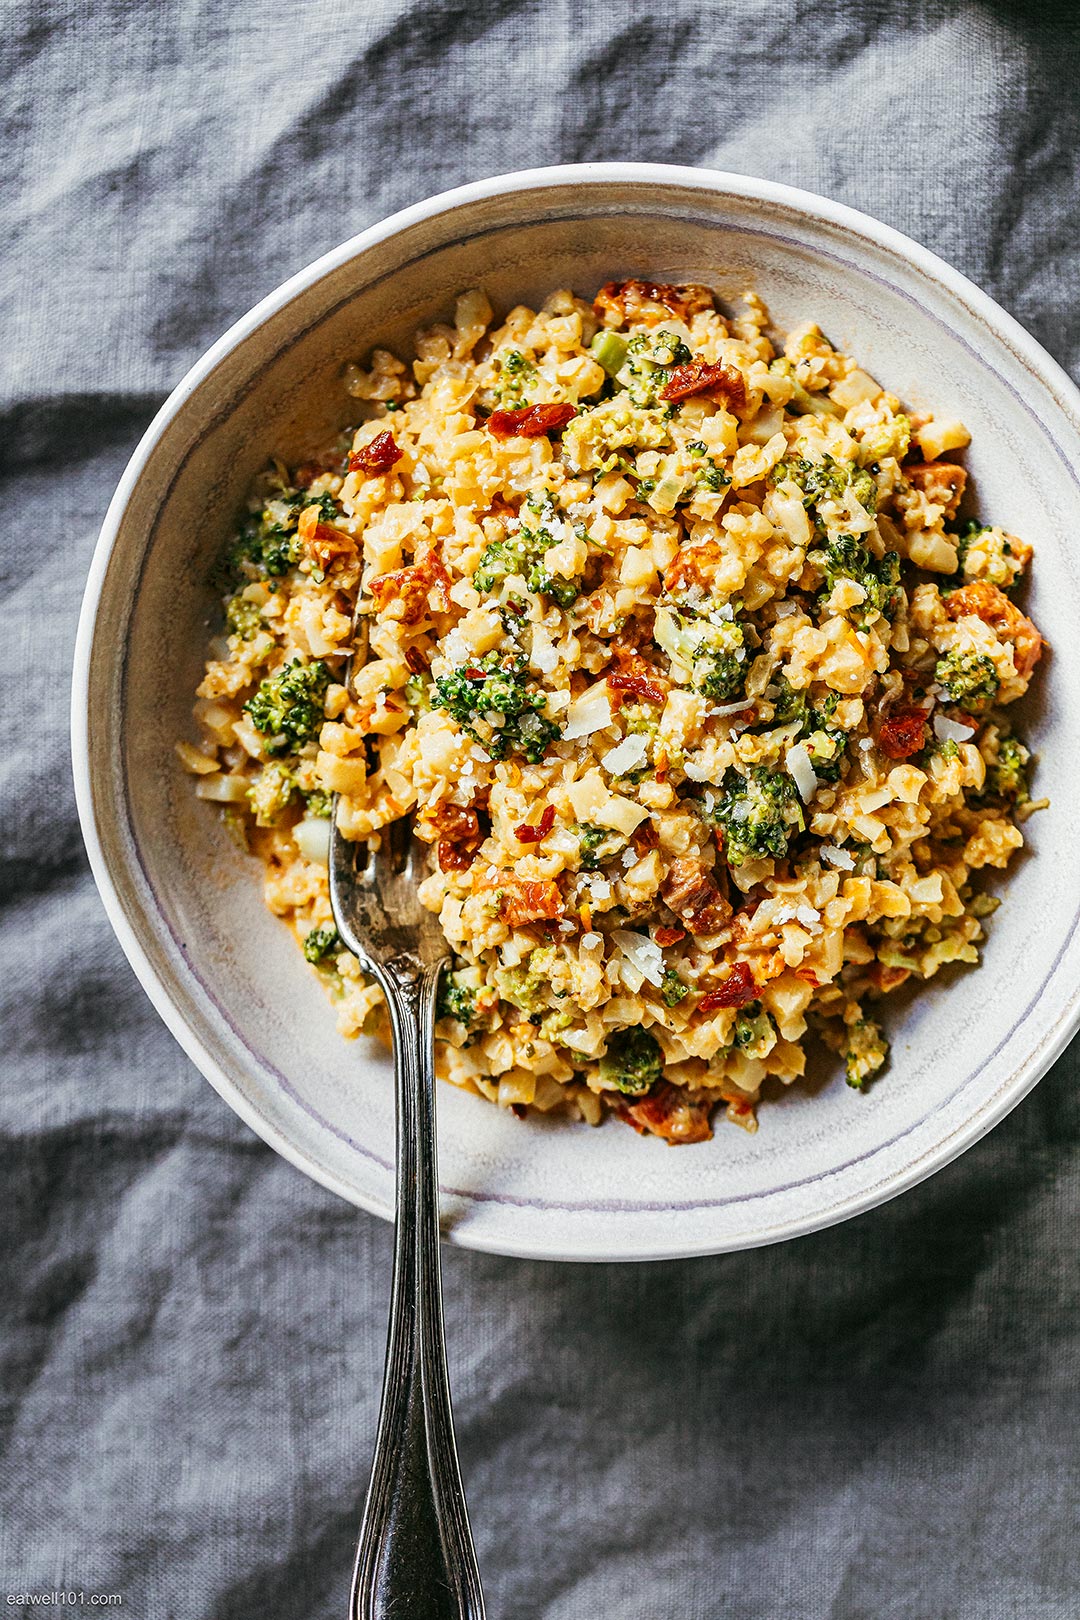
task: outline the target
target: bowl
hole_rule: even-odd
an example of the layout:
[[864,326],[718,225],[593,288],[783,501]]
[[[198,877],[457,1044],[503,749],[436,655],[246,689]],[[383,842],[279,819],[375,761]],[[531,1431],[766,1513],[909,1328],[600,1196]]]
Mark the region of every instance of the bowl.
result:
[[1012,866],[979,969],[944,972],[885,1019],[894,1044],[890,1071],[863,1097],[834,1074],[818,1087],[794,1086],[763,1106],[756,1136],[721,1122],[711,1143],[676,1149],[618,1126],[517,1118],[445,1085],[438,1096],[444,1228],[456,1243],[517,1255],[583,1260],[675,1257],[762,1245],[843,1220],[903,1191],[969,1147],[1020,1100],[1064,1047],[1080,1017],[1080,897],[1070,738],[1080,736],[1080,662],[1069,655],[1080,610],[1080,550],[1072,540],[1079,506],[1080,396],[1061,370],[1013,320],[954,270],[903,236],[844,206],[762,180],[701,170],[637,164],[595,164],[532,171],[471,184],[403,211],[326,255],[258,304],[197,362],[155,418],[131,460],[109,509],[92,565],[79,628],[73,688],[73,753],[79,810],[95,878],[120,942],[160,1014],[204,1075],[265,1141],[323,1184],[378,1215],[392,1216],[394,1109],[389,1055],[374,1042],[345,1043],[335,1032],[332,1010],[285,928],[264,909],[256,865],[232,846],[175,761],[173,741],[186,733],[214,603],[207,575],[255,474],[273,451],[297,460],[352,418],[340,368],[377,344],[401,350],[419,324],[450,315],[457,292],[481,284],[498,309],[568,284],[586,296],[613,276],[709,282],[726,301],[754,286],[781,328],[809,316],[908,404],[962,417],[974,434],[968,462],[978,509],[1036,546],[1029,608],[1058,655],[1044,662],[1021,724],[1040,756],[1036,789],[1052,803],[1025,825],[1029,851]]

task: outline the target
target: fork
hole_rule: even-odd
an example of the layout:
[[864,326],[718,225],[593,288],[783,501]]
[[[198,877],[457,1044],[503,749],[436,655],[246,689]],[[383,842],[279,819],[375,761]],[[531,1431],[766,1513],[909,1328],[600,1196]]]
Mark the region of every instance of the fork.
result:
[[435,1003],[440,972],[449,953],[436,917],[421,906],[416,890],[424,874],[426,851],[404,819],[383,830],[376,853],[338,832],[335,800],[330,843],[330,896],[339,936],[381,986],[389,1009],[395,1062],[397,1152],[395,1246],[384,1383],[371,1475],[362,1521],[349,1610],[352,1620],[484,1620],[484,1603],[454,1440],[441,1300],[434,1062]]

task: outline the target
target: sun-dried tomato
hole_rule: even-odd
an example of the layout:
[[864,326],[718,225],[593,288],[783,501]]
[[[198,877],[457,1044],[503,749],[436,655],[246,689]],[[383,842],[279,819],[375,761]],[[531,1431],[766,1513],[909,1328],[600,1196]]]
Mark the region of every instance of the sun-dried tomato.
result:
[[686,931],[680,927],[661,927],[656,928],[653,933],[653,938],[656,944],[663,948],[674,944],[686,937]]
[[419,647],[411,646],[405,650],[404,656],[406,664],[413,674],[420,674],[426,672],[429,667],[429,661],[425,653]]
[[893,709],[882,722],[878,736],[878,745],[888,758],[895,760],[904,760],[919,752],[924,747],[927,717],[926,712],[922,708]]
[[654,1134],[673,1144],[682,1145],[708,1140],[712,1134],[709,1122],[710,1103],[692,1097],[683,1089],[662,1080],[654,1086],[647,1095],[636,1101],[619,1106],[615,1111],[618,1117],[642,1134]]
[[739,1008],[758,998],[758,988],[751,969],[746,962],[740,961],[735,963],[729,975],[715,990],[706,994],[698,1004],[698,1011],[706,1013],[722,1008]]
[[674,367],[669,380],[661,392],[660,398],[671,403],[704,394],[721,399],[729,409],[745,408],[747,398],[745,382],[740,372],[722,362],[709,362],[698,359]]
[[611,673],[606,677],[609,688],[616,691],[624,691],[651,703],[662,704],[666,701],[666,694],[661,688],[643,676],[630,674]]
[[576,407],[568,403],[542,403],[513,410],[494,410],[487,420],[488,431],[496,438],[502,440],[512,437],[536,437],[562,429],[576,414]]
[[556,920],[563,912],[562,896],[554,880],[524,880],[512,873],[500,872],[497,886],[501,893],[498,911],[500,919],[510,927],[519,926],[530,922]]
[[522,844],[538,844],[546,837],[551,830],[555,819],[555,808],[549,804],[544,808],[539,821],[536,825],[523,824],[515,829],[515,836]]
[[443,837],[438,840],[436,853],[440,870],[444,873],[468,870],[475,858],[475,851],[471,851],[449,838]]
[[473,808],[458,806],[444,799],[424,810],[415,823],[416,832],[426,843],[437,839],[436,855],[440,869],[444,872],[467,870],[471,866],[485,835],[477,811]]
[[378,434],[366,445],[349,455],[347,466],[348,472],[361,471],[371,476],[381,475],[389,470],[401,457],[403,452],[396,443],[391,432],[384,430]]
[[[369,588],[379,614],[397,620],[406,625],[415,625],[434,611],[448,611],[451,605],[449,595],[450,577],[435,549],[430,547],[413,565],[377,577],[370,582]],[[433,592],[437,595],[437,605],[433,610],[430,597]]]
[[638,827],[632,836],[632,842],[636,853],[640,856],[659,846],[659,834],[653,823],[649,820],[644,820]]
[[709,539],[697,545],[681,549],[665,573],[664,582],[668,592],[676,593],[696,585],[708,587],[720,567],[725,564],[727,554],[719,542],[713,539]]
[[602,320],[609,312],[618,324],[637,321],[657,322],[663,320],[670,313],[683,320],[700,311],[714,309],[713,294],[709,288],[696,284],[666,284],[637,279],[621,282],[609,281],[600,289],[594,301],[594,308]]

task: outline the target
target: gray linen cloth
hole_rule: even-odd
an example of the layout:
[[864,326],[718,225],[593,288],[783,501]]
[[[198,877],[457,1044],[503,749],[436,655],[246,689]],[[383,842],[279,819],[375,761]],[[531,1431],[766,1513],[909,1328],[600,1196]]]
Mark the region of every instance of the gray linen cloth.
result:
[[[0,44],[4,105],[3,453],[3,837],[2,1352],[3,1443],[0,1601],[44,1593],[118,1594],[124,1614],[181,1620],[342,1617],[377,1404],[392,1235],[282,1163],[233,1117],[161,1027],[114,942],[86,868],[69,785],[66,705],[72,637],[86,566],[113,483],[153,411],[198,353],[257,298],[316,255],[389,211],[457,182],[543,162],[634,157],[742,170],[824,191],[909,232],[971,275],[1080,375],[1079,20],[1074,6],[773,0],[577,8],[564,0],[261,0],[8,2]],[[680,1264],[573,1268],[446,1252],[447,1323],[462,1456],[492,1620],[1067,1620],[1080,1614],[1078,1471],[1080,1120],[1075,1049],[994,1134],[926,1185],[851,1224],[772,1250]]]

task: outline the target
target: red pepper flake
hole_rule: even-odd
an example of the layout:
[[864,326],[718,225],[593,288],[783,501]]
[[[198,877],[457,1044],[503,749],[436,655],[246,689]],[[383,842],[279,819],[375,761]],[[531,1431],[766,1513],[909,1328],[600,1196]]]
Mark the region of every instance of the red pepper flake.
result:
[[655,929],[653,936],[655,943],[662,948],[675,944],[686,936],[686,931],[680,927],[661,927]]
[[512,437],[538,437],[564,428],[576,414],[576,407],[568,403],[543,403],[512,410],[494,410],[487,420],[488,431],[496,438],[502,440]]
[[723,362],[712,363],[701,360],[694,360],[673,368],[669,381],[661,392],[661,399],[672,402],[703,394],[718,395],[729,409],[743,408],[747,402],[746,385],[741,373]]
[[538,844],[546,837],[551,830],[555,819],[555,808],[549,804],[544,809],[541,815],[539,823],[535,825],[523,824],[515,829],[515,836],[522,844]]
[[704,996],[698,1005],[698,1011],[706,1013],[722,1008],[739,1008],[758,998],[758,989],[749,965],[741,961],[734,964],[731,972],[718,988]]
[[661,688],[643,677],[635,675],[612,673],[606,677],[607,684],[612,690],[628,692],[646,701],[656,704],[664,704],[666,695]]
[[401,458],[403,452],[396,443],[391,432],[383,431],[375,436],[370,442],[359,450],[351,453],[348,459],[347,468],[348,472],[361,471],[372,476],[384,474]]
[[419,647],[411,646],[405,650],[404,658],[407,666],[413,674],[420,674],[426,672],[429,667],[429,660],[423,651]]
[[904,760],[919,752],[924,747],[927,716],[922,708],[894,709],[881,724],[878,737],[878,745],[888,758],[895,760]]

